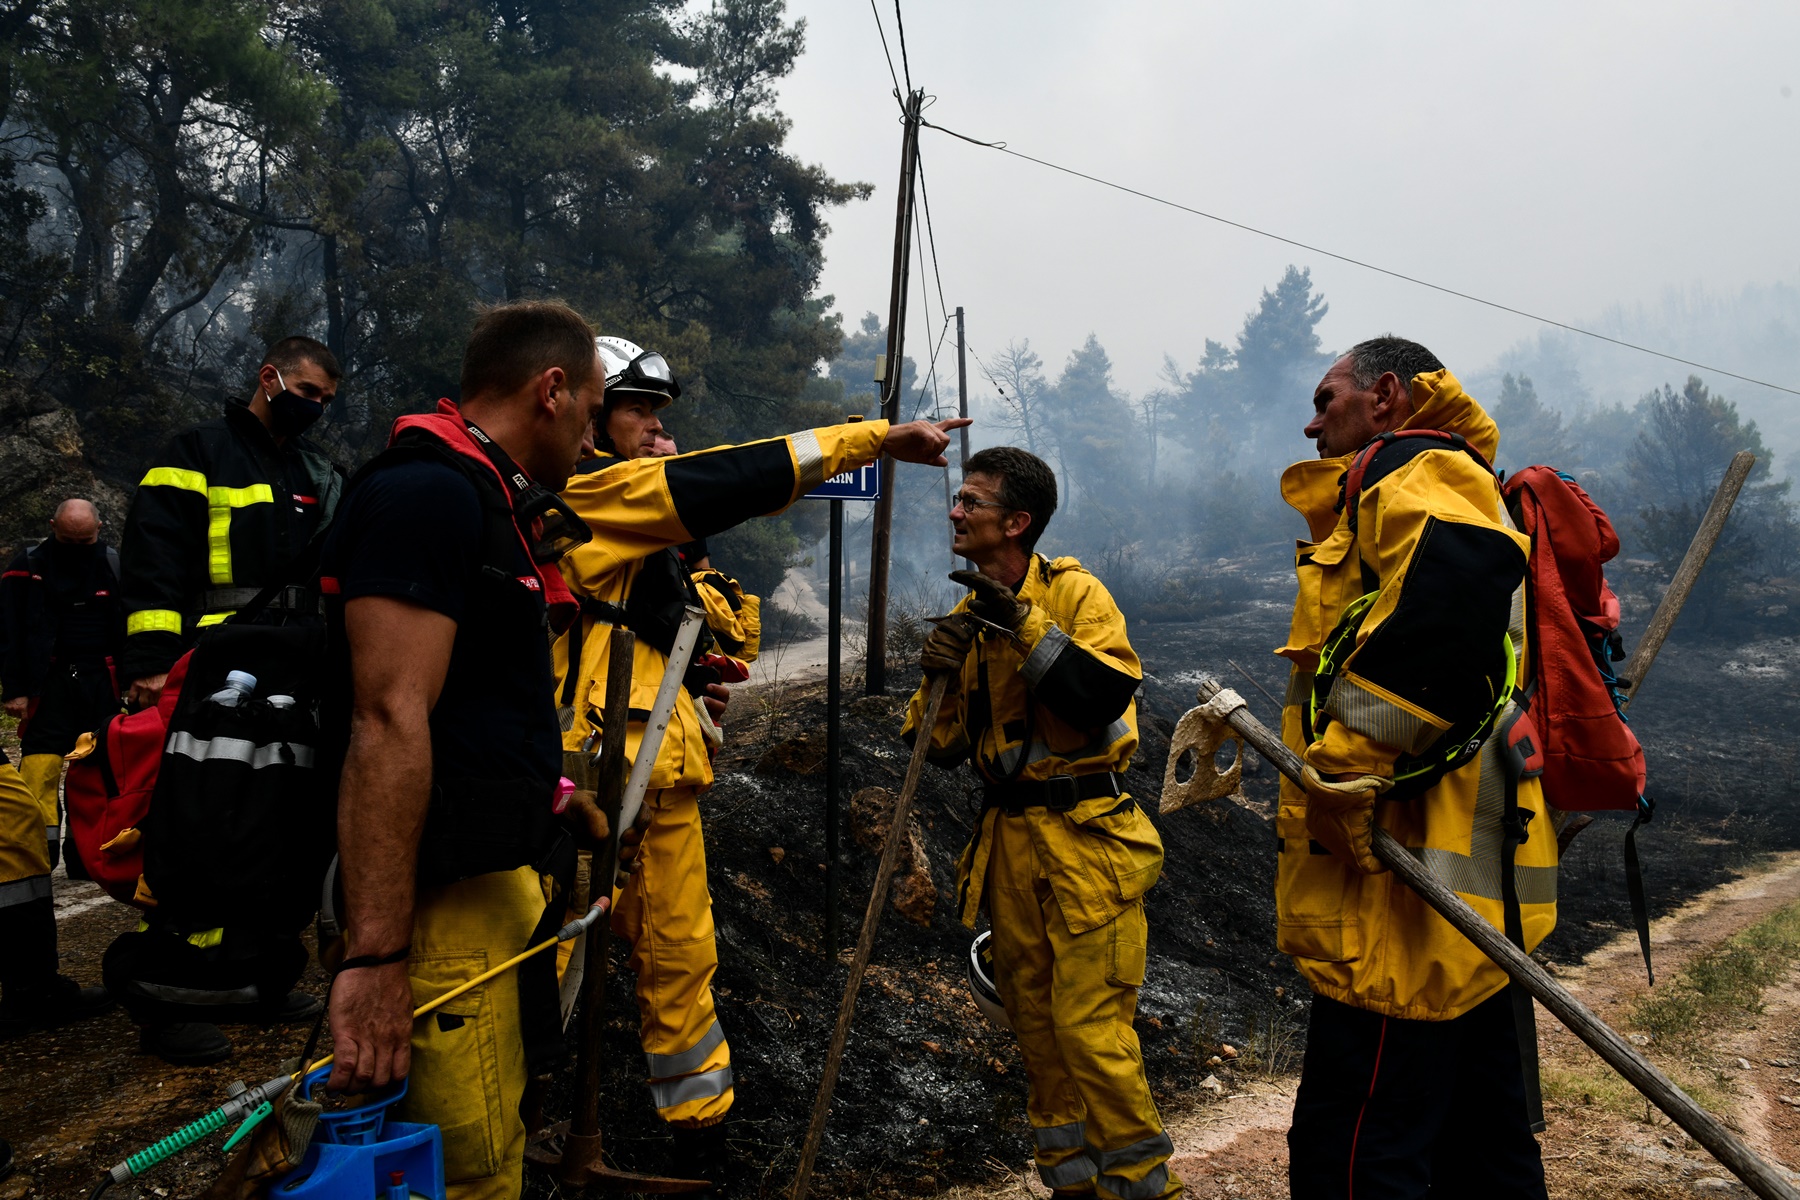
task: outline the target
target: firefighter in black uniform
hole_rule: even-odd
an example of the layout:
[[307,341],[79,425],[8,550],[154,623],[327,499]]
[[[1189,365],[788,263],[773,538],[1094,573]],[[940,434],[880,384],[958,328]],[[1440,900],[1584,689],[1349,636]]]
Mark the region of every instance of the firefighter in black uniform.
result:
[[[301,437],[335,397],[342,370],[328,347],[309,337],[288,337],[268,347],[250,400],[228,402],[223,415],[175,435],[143,477],[128,514],[122,548],[126,643],[119,672],[133,705],[152,705],[160,695],[170,668],[206,627],[221,622],[287,573],[331,521],[344,481],[322,450]],[[181,934],[159,926],[152,908],[145,928],[117,939],[106,955],[106,982],[142,1026],[142,1048],[180,1064],[215,1062],[229,1055],[231,1045],[213,1022],[221,1020],[304,1020],[318,1014],[319,1002],[305,993],[286,991],[305,969],[305,951],[296,934],[235,939],[230,928]],[[301,579],[292,579],[259,620],[320,620],[317,594]]]
[[7,948],[0,955],[0,1036],[13,1036],[103,1012],[112,1003],[102,988],[83,988],[57,973],[56,927],[50,879],[59,857],[61,824],[59,790],[63,758],[83,732],[97,728],[119,710],[119,695],[113,668],[123,640],[123,615],[117,598],[117,553],[99,540],[101,520],[86,499],[67,499],[57,509],[51,523],[52,536],[18,554],[0,577],[0,676],[6,713],[20,720],[21,762],[0,787],[0,944]]

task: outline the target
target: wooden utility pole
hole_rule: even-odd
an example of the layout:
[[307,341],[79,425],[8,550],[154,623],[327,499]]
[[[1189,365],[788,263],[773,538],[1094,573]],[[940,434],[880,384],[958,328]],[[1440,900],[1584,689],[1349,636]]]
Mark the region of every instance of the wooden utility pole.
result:
[[[959,417],[967,419],[968,415],[966,362],[966,353],[964,333],[964,308],[959,305],[956,310],[958,382],[958,399]],[[964,426],[959,430],[960,444],[960,459],[959,466],[966,471],[966,465],[970,455],[968,426]]]
[[[909,280],[918,137],[924,92],[912,91],[906,99],[901,164],[897,202],[897,224],[891,283],[887,350],[880,376],[881,386],[880,416],[891,423],[898,421],[903,377],[905,319]],[[885,663],[892,514],[897,481],[897,463],[885,467],[880,497],[876,501],[873,523],[865,672],[866,695],[879,695],[885,692]]]

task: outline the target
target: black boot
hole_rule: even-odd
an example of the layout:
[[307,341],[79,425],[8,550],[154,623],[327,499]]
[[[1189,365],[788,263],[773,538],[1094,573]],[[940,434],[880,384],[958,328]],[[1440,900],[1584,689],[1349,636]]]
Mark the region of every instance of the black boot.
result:
[[83,988],[73,980],[57,975],[56,933],[53,900],[47,896],[0,909],[0,944],[8,948],[0,958],[0,1038],[18,1037],[35,1030],[51,1028],[91,1017],[112,1008],[112,1000],[104,988]]
[[709,1180],[715,1186],[712,1195],[718,1197],[727,1195],[731,1160],[725,1123],[721,1121],[704,1127],[672,1127],[675,1166],[671,1174],[680,1178]]
[[140,1051],[157,1055],[172,1065],[206,1065],[224,1060],[232,1054],[232,1044],[215,1024],[201,1022],[171,1022],[140,1027]]

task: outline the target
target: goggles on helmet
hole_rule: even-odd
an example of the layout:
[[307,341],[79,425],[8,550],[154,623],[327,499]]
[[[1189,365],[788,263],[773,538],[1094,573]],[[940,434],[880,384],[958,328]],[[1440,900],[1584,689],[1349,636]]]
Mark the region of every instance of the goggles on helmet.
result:
[[539,566],[553,564],[569,552],[592,539],[592,531],[585,521],[560,497],[526,475],[503,449],[474,424],[464,419],[468,431],[504,480],[511,502],[515,524],[528,541],[532,561]]
[[679,399],[681,388],[665,358],[655,351],[645,351],[632,358],[620,371],[606,378],[606,390],[611,391],[646,391],[665,396],[670,400]]

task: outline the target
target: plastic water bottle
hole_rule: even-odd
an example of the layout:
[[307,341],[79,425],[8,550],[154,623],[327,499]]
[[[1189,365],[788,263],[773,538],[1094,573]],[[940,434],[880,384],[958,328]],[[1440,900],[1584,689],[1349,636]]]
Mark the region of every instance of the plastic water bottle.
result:
[[242,700],[253,695],[257,682],[256,677],[248,672],[234,670],[229,672],[226,678],[226,686],[208,698],[211,702],[228,707],[237,707]]

